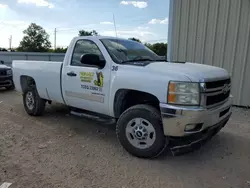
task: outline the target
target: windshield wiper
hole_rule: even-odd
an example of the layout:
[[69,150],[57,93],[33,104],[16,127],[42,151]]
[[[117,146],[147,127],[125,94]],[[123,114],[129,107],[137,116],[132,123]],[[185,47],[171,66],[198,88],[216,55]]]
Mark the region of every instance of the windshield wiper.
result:
[[155,60],[153,61],[162,62],[167,62],[167,60],[165,59],[157,59],[159,60]]
[[141,59],[137,59],[129,60],[121,62],[122,63],[135,62],[149,61],[152,62],[164,62],[165,61],[166,63],[166,60],[160,60],[162,59],[153,60],[148,58],[145,58]]
[[156,61],[148,58],[143,58],[145,59],[137,59],[129,60],[121,62],[121,63],[134,62],[147,61]]

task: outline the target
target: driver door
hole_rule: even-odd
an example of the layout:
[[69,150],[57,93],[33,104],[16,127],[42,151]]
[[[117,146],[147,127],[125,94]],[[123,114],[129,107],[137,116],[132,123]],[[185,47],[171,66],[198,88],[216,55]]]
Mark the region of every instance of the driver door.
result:
[[110,87],[110,83],[109,82],[110,78],[109,63],[105,62],[104,68],[101,69],[95,65],[86,64],[82,64],[80,60],[81,56],[85,54],[93,54],[98,55],[100,60],[105,60],[103,53],[97,45],[95,41],[83,39],[79,39],[76,43],[72,55],[71,62],[64,67],[63,76],[63,85],[64,99],[67,105],[70,106],[95,112],[108,115],[108,99]]

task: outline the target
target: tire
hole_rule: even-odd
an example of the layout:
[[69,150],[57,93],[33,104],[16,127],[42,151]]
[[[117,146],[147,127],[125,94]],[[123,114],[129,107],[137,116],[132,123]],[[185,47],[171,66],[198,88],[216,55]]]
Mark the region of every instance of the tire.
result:
[[[136,105],[126,110],[120,117],[117,123],[116,131],[117,137],[120,143],[124,148],[128,152],[133,155],[140,158],[154,158],[159,156],[163,152],[167,145],[167,138],[164,136],[162,122],[160,112],[155,108],[149,105]],[[130,139],[138,143],[138,140],[133,140],[137,138],[137,133],[133,131],[137,130],[140,124],[131,125],[136,123],[132,121],[138,121],[138,117],[142,123],[143,127],[147,129],[154,130],[154,136],[150,135],[152,132],[147,131],[144,138],[147,137],[148,140],[151,136],[150,141],[152,145],[148,145],[148,147],[143,146],[143,144],[137,147],[131,143]],[[127,132],[132,129],[134,129],[131,134]],[[144,134],[144,128],[141,134]],[[139,143],[141,143],[140,137],[139,139]],[[144,147],[146,148],[139,148]]]
[[[34,116],[39,116],[43,115],[45,108],[46,101],[40,97],[36,89],[37,88],[30,88],[26,90],[23,95],[23,102],[25,110],[29,115]],[[29,103],[28,101],[28,97],[31,97],[32,94],[33,99],[33,103],[31,102]],[[32,104],[31,103],[34,105],[28,105],[28,104]]]

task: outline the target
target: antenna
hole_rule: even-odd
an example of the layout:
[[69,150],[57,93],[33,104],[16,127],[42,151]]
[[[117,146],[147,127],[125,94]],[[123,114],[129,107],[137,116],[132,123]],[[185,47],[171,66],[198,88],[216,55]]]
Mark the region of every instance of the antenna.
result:
[[118,39],[116,25],[114,12],[113,14],[113,18],[114,26],[116,37],[116,41],[117,49],[115,50],[119,51],[120,50],[119,47],[118,43],[119,45]]
[[116,37],[117,39],[117,32],[115,19],[115,15],[113,13],[113,18],[114,26]]
[[54,50],[56,50],[56,39],[57,35],[56,37],[57,32],[57,28],[55,28],[54,33]]

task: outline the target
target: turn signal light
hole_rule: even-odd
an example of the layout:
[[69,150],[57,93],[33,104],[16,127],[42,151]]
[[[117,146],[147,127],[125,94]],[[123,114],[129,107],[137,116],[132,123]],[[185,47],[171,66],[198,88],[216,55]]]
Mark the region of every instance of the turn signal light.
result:
[[176,94],[168,94],[168,102],[171,103],[175,103],[176,101]]
[[175,92],[175,83],[169,83],[169,87],[168,90],[169,88],[169,93],[174,92]]

